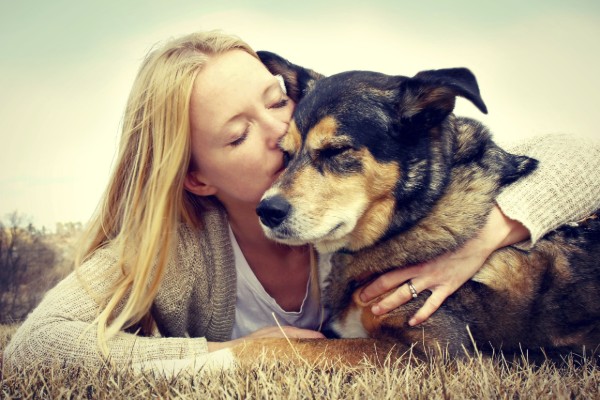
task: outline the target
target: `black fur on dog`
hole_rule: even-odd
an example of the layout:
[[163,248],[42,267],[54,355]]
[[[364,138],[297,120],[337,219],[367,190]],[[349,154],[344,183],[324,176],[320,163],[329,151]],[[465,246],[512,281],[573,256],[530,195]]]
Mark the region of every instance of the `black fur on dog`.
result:
[[290,97],[297,103],[290,129],[280,143],[290,165],[263,197],[257,211],[268,237],[287,244],[313,243],[320,254],[334,252],[325,298],[332,315],[330,326],[341,338],[362,337],[389,340],[407,346],[418,344],[425,351],[440,346],[457,355],[476,347],[513,352],[542,350],[549,355],[596,350],[600,342],[600,222],[595,216],[574,226],[565,226],[545,236],[532,248],[509,246],[493,253],[477,275],[446,300],[438,311],[420,326],[410,327],[406,322],[429,296],[425,291],[417,299],[385,315],[375,317],[356,295],[358,289],[380,274],[400,266],[418,263],[458,249],[483,227],[501,189],[535,170],[536,161],[527,157],[510,154],[496,145],[486,127],[472,119],[457,117],[452,113],[457,95],[471,101],[481,112],[487,112],[474,75],[465,68],[424,71],[412,77],[386,75],[374,72],[352,71],[327,77],[291,63],[272,52],[259,52],[260,58],[273,74],[282,74]]

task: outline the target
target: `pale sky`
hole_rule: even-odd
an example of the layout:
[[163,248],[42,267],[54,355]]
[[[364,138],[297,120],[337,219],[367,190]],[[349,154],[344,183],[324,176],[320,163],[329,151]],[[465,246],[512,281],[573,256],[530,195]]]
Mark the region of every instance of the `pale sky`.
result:
[[106,186],[115,155],[121,119],[129,89],[144,55],[159,41],[198,30],[219,29],[240,36],[256,49],[272,50],[296,63],[326,74],[358,69],[411,76],[421,70],[465,66],[475,73],[490,114],[484,116],[465,100],[459,100],[455,113],[475,117],[487,124],[501,143],[544,133],[567,133],[600,138],[596,120],[600,101],[600,4],[597,0],[475,1],[322,1],[243,1],[113,0],[95,1],[65,0],[0,2],[0,218],[15,209],[29,217],[36,226],[53,229],[56,222],[86,222],[94,210]]

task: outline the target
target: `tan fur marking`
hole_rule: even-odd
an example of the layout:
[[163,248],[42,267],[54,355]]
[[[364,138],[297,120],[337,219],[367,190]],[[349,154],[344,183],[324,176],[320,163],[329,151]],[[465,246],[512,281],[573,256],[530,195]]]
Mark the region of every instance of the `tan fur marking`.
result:
[[[587,330],[573,333],[569,335],[557,336],[552,336],[551,339],[552,344],[557,347],[580,346],[585,343],[591,329]],[[594,349],[599,344],[595,343],[591,343],[589,349]]]
[[[302,235],[304,239],[319,241],[320,239],[326,246],[343,239],[347,235],[343,230],[339,230],[330,235],[333,229],[340,223],[346,224],[350,221],[355,220],[364,208],[366,200],[360,189],[363,180],[356,176],[351,176],[344,179],[338,179],[330,173],[321,174],[312,164],[305,164],[294,172],[292,185],[285,185],[280,188],[280,193],[287,199],[294,209],[293,218],[290,222],[292,229]],[[351,230],[353,226],[346,225],[346,229]],[[347,193],[352,193],[351,197]]]
[[537,278],[538,272],[534,265],[528,266],[522,255],[509,249],[502,249],[493,253],[472,280],[482,283],[498,292],[499,294],[503,293],[507,297],[514,303],[528,303],[532,298],[535,293],[531,290],[532,280]]
[[[343,196],[347,197],[347,190],[350,190],[353,185],[348,182],[338,182],[327,173],[325,177],[319,173],[313,165],[306,165],[295,173],[292,187],[289,187],[283,192],[288,199],[297,207],[304,210],[310,206],[310,217],[315,218],[319,218],[321,214],[318,207],[326,204],[332,208],[334,207],[330,201],[336,201],[337,198]],[[300,199],[300,203],[296,204],[294,199]],[[340,185],[344,186],[343,188],[335,185]]]
[[385,295],[385,294],[373,299],[369,302],[363,302],[360,298],[360,294],[363,288],[360,288],[354,292],[352,296],[353,304],[354,307],[362,309],[361,320],[363,326],[366,331],[371,335],[375,332],[380,328],[381,324],[382,316],[375,316],[371,311],[371,305],[382,299]]
[[536,245],[538,251],[532,254],[520,252],[509,247],[498,250],[493,253],[473,279],[499,292],[503,292],[516,302],[529,302],[536,293],[532,289],[540,278],[545,270],[550,269],[564,281],[570,281],[572,273],[571,267],[566,255],[578,250],[559,241],[552,242],[541,242]]
[[417,92],[404,92],[404,101],[401,108],[402,114],[407,117],[411,117],[419,113],[425,109],[433,106],[451,111],[454,107],[455,101],[455,95],[451,90],[441,87],[436,88],[431,88],[425,91]]
[[[307,237],[323,238],[322,244],[327,248],[345,246],[352,250],[358,249],[373,243],[384,233],[392,216],[395,203],[393,191],[400,176],[399,166],[396,162],[386,163],[379,163],[367,149],[351,150],[351,157],[359,159],[363,167],[362,173],[344,174],[340,175],[330,171],[320,172],[315,164],[309,163],[294,171],[293,184],[281,186],[281,192],[294,207],[297,224],[293,226],[297,231],[305,233]],[[345,136],[336,135],[337,123],[333,117],[325,117],[308,134],[304,147],[307,153],[300,157],[313,157],[323,147],[343,143],[348,140]],[[285,149],[296,135],[297,127],[292,125],[285,143]],[[341,223],[346,224],[331,235],[327,233]],[[328,161],[314,159],[315,163]]]
[[281,149],[290,153],[290,154],[294,154],[298,152],[301,146],[301,136],[296,124],[295,121],[292,120],[287,132],[281,140],[280,145]]
[[369,200],[370,206],[359,220],[355,229],[352,233],[349,248],[355,250],[372,244],[383,235],[388,226],[393,214],[395,203],[395,199],[393,191],[400,178],[399,165],[395,162],[385,164],[377,162],[369,152],[363,149],[363,155],[362,159],[364,168],[364,172],[363,176],[366,181],[362,186],[367,190],[366,196]]
[[[302,209],[303,213],[314,219],[322,218],[327,213],[342,213],[348,209],[349,195],[355,200],[365,199],[362,201],[370,207],[360,215],[355,215],[350,217],[357,220],[357,225],[348,239],[348,247],[353,250],[372,244],[381,236],[389,224],[392,215],[395,201],[392,191],[399,174],[397,164],[377,164],[367,150],[362,150],[365,167],[364,173],[347,176],[339,176],[327,172],[324,177],[314,167],[307,167],[298,172],[294,180],[294,186],[287,191],[286,196],[290,199],[298,198],[302,201],[297,203],[292,200],[295,207]],[[361,210],[349,210],[354,213]]]
[[423,97],[420,102],[420,106],[424,108],[428,107],[431,103],[436,103],[438,107],[440,106],[444,109],[451,111],[454,107],[455,103],[455,97],[456,95],[453,91],[443,87],[437,87],[439,88],[434,88],[426,93]]
[[330,116],[326,116],[318,123],[311,129],[307,136],[306,145],[307,149],[318,149],[322,148],[324,144],[331,139],[336,135],[338,126],[336,121],[334,117]]
[[358,366],[366,360],[379,365],[383,364],[387,357],[399,358],[409,347],[387,341],[372,339],[291,339],[268,338],[246,341],[233,347],[232,351],[237,362],[243,365],[254,365],[261,359],[273,360],[300,365],[322,366],[333,365],[339,365]]

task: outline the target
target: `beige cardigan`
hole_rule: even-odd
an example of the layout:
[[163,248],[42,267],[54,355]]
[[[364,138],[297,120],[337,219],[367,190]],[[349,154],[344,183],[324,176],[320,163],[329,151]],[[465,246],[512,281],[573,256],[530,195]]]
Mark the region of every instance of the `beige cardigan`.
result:
[[[233,253],[228,234],[226,216],[222,210],[216,209],[203,214],[204,230],[198,231],[184,225],[180,227],[176,257],[169,264],[157,296],[153,304],[152,313],[163,337],[141,337],[123,331],[109,341],[111,362],[118,366],[140,363],[157,363],[169,359],[189,360],[207,353],[207,341],[227,341],[232,331],[236,294],[236,279]],[[600,208],[600,143],[570,136],[546,136],[533,139],[509,150],[514,153],[526,154],[541,161],[537,172],[505,189],[498,199],[498,203],[507,216],[522,222],[530,231],[533,242],[563,223],[580,219]],[[95,327],[91,325],[98,312],[97,304],[72,273],[46,294],[45,298],[16,332],[4,353],[4,365],[25,366],[41,361],[73,365],[98,365],[103,361],[98,352]],[[93,279],[105,268],[115,262],[115,256],[106,249],[98,252],[80,268],[81,273]],[[97,279],[93,289],[101,291],[109,286],[109,282]]]

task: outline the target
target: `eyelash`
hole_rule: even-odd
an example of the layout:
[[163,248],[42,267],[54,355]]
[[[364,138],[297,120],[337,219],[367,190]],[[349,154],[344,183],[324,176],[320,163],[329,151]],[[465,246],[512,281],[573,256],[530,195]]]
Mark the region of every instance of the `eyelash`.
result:
[[270,109],[275,108],[282,108],[288,105],[289,99],[287,98],[283,98],[283,99],[273,105],[269,107]]
[[231,145],[229,146],[236,147],[240,145],[245,141],[248,136],[248,126],[243,133],[237,138],[228,144]]
[[[243,133],[237,138],[228,144],[231,145],[229,146],[236,147],[240,145],[245,141],[248,136],[249,127],[247,127]],[[282,108],[288,105],[289,101],[288,97],[283,99],[269,107],[269,109],[275,109]]]

